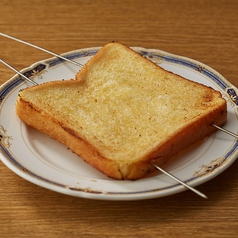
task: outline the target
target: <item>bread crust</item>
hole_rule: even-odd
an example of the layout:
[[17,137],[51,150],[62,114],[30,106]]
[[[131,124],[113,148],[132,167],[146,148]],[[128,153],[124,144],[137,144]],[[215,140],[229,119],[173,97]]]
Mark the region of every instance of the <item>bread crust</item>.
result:
[[187,126],[173,135],[162,145],[157,148],[151,153],[145,156],[144,159],[132,165],[129,173],[125,176],[120,170],[117,164],[113,161],[104,157],[95,147],[82,138],[80,138],[72,128],[68,128],[60,122],[46,113],[41,109],[35,107],[30,103],[19,97],[16,106],[16,112],[20,119],[29,125],[46,134],[65,145],[84,160],[95,168],[108,176],[108,177],[120,180],[134,180],[142,178],[152,173],[156,169],[151,164],[152,161],[161,166],[165,164],[178,153],[184,149],[203,139],[217,130],[211,124],[222,126],[226,123],[226,104],[222,105],[214,111],[211,112],[205,116]]
[[107,172],[108,177],[115,177],[115,179],[122,179],[122,176],[116,165],[110,160],[100,155],[99,151],[85,140],[81,138],[75,133],[73,129],[67,127],[57,120],[43,111],[42,109],[36,107],[30,103],[19,97],[17,101],[16,108],[16,113],[21,120],[25,122],[29,126],[31,126],[47,135],[65,145],[76,154],[82,158],[88,163],[103,173]]

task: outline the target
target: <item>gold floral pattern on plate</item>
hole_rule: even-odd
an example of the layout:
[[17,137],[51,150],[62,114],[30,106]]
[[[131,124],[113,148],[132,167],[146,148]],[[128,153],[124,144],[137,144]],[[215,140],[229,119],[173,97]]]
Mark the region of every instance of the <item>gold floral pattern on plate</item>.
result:
[[194,175],[195,176],[197,177],[198,176],[200,177],[207,174],[212,172],[220,166],[224,162],[224,158],[219,158],[215,160],[212,160],[208,165],[204,165],[200,166],[201,169],[200,170],[195,172]]
[[10,148],[11,145],[10,140],[14,139],[11,137],[13,136],[9,136],[8,137],[7,132],[4,128],[4,127],[0,125],[0,144],[7,148]]

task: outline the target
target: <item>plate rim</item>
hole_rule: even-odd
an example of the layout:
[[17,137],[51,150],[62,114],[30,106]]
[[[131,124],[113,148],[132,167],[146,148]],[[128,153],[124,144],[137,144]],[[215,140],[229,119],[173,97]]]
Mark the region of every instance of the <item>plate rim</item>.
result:
[[[137,192],[127,193],[108,193],[104,194],[100,192],[87,190],[81,191],[76,189],[74,190],[65,189],[65,186],[62,187],[60,183],[58,184],[54,182],[45,184],[44,180],[39,179],[31,175],[27,174],[23,171],[19,170],[17,166],[12,164],[12,161],[5,157],[3,153],[3,147],[0,142],[1,149],[0,154],[0,159],[8,168],[21,177],[28,181],[45,188],[61,193],[68,195],[87,198],[105,200],[133,200],[148,199],[162,197],[172,195],[186,190],[188,190],[179,184],[174,184],[166,188],[163,188],[164,192],[156,192],[152,190]],[[174,63],[179,62],[183,65],[184,64],[189,64],[194,70],[197,66],[197,70],[201,73],[207,74],[208,72],[212,74],[215,78],[218,78],[218,84],[220,91],[229,88],[233,89],[236,94],[237,88],[233,85],[223,76],[218,72],[212,68],[196,60],[186,57],[177,55],[157,49],[149,49],[141,47],[130,47],[149,59],[153,58],[153,54],[159,54],[161,58]],[[220,167],[216,168],[216,173],[212,173],[208,176],[198,181],[197,177],[194,177],[184,182],[192,182],[193,186],[199,185],[212,179],[228,168],[237,159],[237,155],[233,155],[232,157],[228,157],[225,163]],[[17,87],[17,85],[25,82],[16,74],[0,86],[0,93],[8,86],[12,87],[14,88],[9,90],[6,95]],[[64,61],[56,57],[50,57],[36,62],[27,67],[23,68],[20,72],[25,73],[32,69],[41,63],[48,64],[48,62],[53,62],[53,64],[60,64]],[[102,47],[91,47],[87,48],[79,49],[63,53],[62,55],[70,59],[73,59],[77,53],[85,51],[94,51],[95,53]],[[2,103],[5,97],[0,98],[0,110],[2,107]],[[238,105],[237,101],[232,102],[236,106]],[[238,153],[237,149],[235,149],[232,151]],[[167,192],[172,189],[172,193]],[[238,144],[235,146],[238,147]]]

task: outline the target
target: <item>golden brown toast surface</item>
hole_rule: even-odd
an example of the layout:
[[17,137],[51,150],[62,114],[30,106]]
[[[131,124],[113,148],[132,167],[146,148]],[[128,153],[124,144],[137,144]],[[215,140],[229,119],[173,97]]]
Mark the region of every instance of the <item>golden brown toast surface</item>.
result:
[[158,157],[157,163],[162,164],[166,162],[177,153],[216,131],[211,125],[212,123],[222,126],[226,121],[226,103],[219,92],[200,84],[190,81],[172,73],[166,71],[120,43],[109,43],[100,50],[78,73],[75,80],[51,82],[28,88],[20,92],[16,107],[18,116],[28,124],[49,135],[53,138],[63,143],[89,163],[110,177],[118,179],[139,179],[152,171],[151,161]]

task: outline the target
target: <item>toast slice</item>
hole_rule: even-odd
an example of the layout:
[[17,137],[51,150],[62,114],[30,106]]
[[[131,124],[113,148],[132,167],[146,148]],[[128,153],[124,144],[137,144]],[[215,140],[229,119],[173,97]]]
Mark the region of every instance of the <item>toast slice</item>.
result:
[[21,120],[64,144],[94,167],[111,178],[118,179],[139,179],[153,172],[155,168],[151,165],[152,160],[161,166],[181,151],[208,136],[216,130],[211,124],[222,126],[227,120],[226,102],[218,91],[211,88],[189,80],[167,71],[122,44],[113,42],[106,45],[77,73],[76,80],[70,80],[50,82],[27,88],[19,92],[15,110]]

